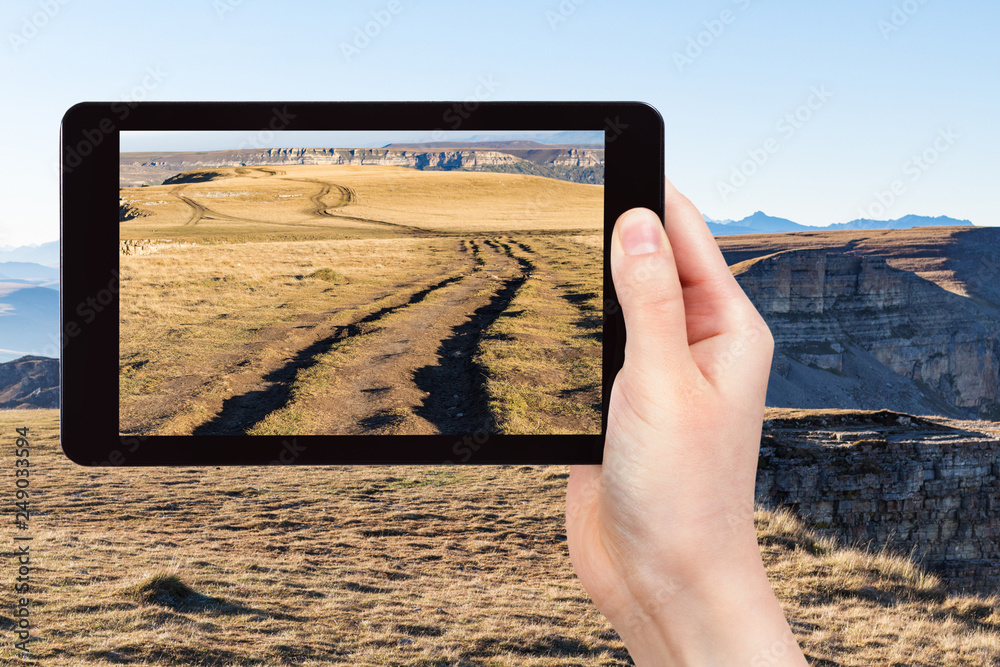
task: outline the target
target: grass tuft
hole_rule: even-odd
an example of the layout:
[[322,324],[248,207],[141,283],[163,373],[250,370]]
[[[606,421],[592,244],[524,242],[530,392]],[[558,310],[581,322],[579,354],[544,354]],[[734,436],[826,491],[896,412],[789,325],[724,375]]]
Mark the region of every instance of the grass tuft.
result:
[[345,275],[328,268],[323,268],[312,272],[307,277],[333,283],[348,283],[349,281]]
[[144,578],[140,581],[127,587],[122,590],[123,596],[144,604],[155,604],[175,608],[183,607],[189,603],[202,597],[175,574],[164,572],[158,572]]

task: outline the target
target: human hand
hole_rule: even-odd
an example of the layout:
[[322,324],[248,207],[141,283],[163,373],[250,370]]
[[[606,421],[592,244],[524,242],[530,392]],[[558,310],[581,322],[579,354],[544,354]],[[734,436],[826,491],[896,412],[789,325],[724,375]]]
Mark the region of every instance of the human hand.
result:
[[696,207],[667,182],[664,225],[648,209],[632,209],[617,220],[610,252],[613,279],[624,316],[627,334],[624,365],[616,377],[610,401],[603,466],[572,466],[567,493],[567,535],[572,564],[584,587],[621,636],[637,665],[806,665],[768,582],[756,540],[753,518],[755,475],[773,342],[767,326],[736,281]]

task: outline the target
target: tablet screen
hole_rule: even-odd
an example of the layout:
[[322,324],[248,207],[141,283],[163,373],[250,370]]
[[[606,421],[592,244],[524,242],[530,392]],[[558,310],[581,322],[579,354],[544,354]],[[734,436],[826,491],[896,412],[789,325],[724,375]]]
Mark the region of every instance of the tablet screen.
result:
[[608,425],[611,386],[624,361],[625,326],[610,272],[610,241],[617,216],[632,207],[663,208],[663,122],[656,110],[639,102],[84,102],[71,107],[63,118],[60,142],[62,283],[61,441],[64,452],[81,465],[454,464],[600,463]]
[[604,243],[604,131],[328,131],[244,132],[239,131],[121,131],[119,161],[119,435],[228,436],[503,434],[507,435],[600,434],[602,413],[602,295]]

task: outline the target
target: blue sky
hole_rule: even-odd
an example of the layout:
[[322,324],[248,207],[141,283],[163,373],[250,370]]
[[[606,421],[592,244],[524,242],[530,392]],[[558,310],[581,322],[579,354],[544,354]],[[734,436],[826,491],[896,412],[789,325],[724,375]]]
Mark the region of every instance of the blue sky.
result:
[[58,237],[58,180],[55,166],[59,119],[77,101],[120,99],[191,100],[643,100],[656,106],[666,119],[667,175],[712,218],[739,218],[758,210],[819,226],[860,217],[896,218],[909,213],[962,217],[982,226],[1000,224],[995,198],[1000,122],[1000,4],[992,0],[851,0],[799,3],[752,0],[617,2],[594,0],[477,2],[388,0],[349,2],[234,0],[176,0],[170,3],[64,0],[6,0],[1,20],[0,79],[7,101],[0,109],[7,158],[0,163],[5,212],[0,225],[0,244],[38,243]]
[[[481,131],[451,131],[439,129],[431,129],[424,131],[283,131],[270,133],[264,138],[260,132],[232,131],[128,131],[120,133],[119,151],[127,152],[207,151],[246,148],[264,148],[263,138],[270,139],[269,146],[328,148],[333,147],[382,147],[392,143],[408,143],[515,140],[558,144],[561,140],[557,131],[498,131],[486,133]],[[592,131],[584,143],[603,144],[604,130]]]

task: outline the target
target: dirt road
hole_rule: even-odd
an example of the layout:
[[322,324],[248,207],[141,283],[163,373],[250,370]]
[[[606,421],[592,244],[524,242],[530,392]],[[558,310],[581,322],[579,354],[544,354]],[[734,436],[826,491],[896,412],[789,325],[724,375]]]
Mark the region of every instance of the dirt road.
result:
[[325,393],[300,401],[300,408],[317,417],[317,432],[336,434],[385,433],[466,433],[489,427],[490,417],[472,358],[480,332],[498,316],[528,273],[517,262],[494,245],[475,240],[455,242],[457,261],[443,274],[422,277],[400,287],[394,304],[368,313],[346,326],[330,326],[321,320],[306,325],[306,332],[295,332],[297,325],[283,324],[259,332],[258,343],[299,347],[279,363],[255,368],[235,366],[228,383],[240,391],[224,401],[215,416],[194,430],[195,435],[243,433],[289,401],[292,385],[299,373],[313,367],[334,348],[364,334],[364,345],[356,345],[349,362],[338,368],[335,381]]

